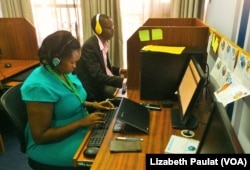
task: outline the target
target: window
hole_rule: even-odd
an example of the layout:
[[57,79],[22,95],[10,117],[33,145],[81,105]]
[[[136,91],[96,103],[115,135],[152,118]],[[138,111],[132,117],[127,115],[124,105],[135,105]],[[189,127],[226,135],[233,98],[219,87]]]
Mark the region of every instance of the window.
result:
[[122,25],[123,43],[123,53],[124,67],[128,68],[127,67],[127,58],[126,60],[127,52],[127,41],[132,34],[149,18],[155,18],[170,17],[170,0],[125,0],[120,0],[121,14]]
[[77,30],[81,30],[81,25],[82,18],[81,20],[81,15],[79,15],[78,11],[80,11],[79,6],[80,0],[42,0],[44,1],[38,0],[31,0],[32,10],[33,12],[34,22],[36,26],[37,36],[38,40],[38,44],[40,45],[43,39],[49,34],[50,34],[55,31],[61,29],[70,31],[75,37],[77,37],[80,42],[82,42],[82,34]]
[[[62,29],[66,30],[71,31],[73,35],[77,37],[80,42],[83,43],[83,38],[82,31],[78,30],[83,30],[82,25],[82,19],[80,9],[80,4],[81,0],[31,0],[32,7],[34,19],[34,23],[36,26],[37,35],[39,46],[43,39],[49,34],[57,30]],[[127,40],[145,21],[149,18],[157,17],[161,18],[170,16],[170,0],[120,0],[121,12],[123,44],[123,53],[124,67],[127,68],[127,60],[126,58],[127,54],[126,46]]]

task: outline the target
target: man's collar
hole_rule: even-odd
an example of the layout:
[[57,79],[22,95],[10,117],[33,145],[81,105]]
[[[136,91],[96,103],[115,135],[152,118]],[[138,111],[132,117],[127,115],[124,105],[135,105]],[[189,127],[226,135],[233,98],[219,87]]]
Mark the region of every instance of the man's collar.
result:
[[98,35],[95,34],[95,35],[98,40],[99,46],[101,51],[102,50],[106,47],[107,49],[108,47],[108,42],[106,41],[104,45],[101,40],[98,36]]

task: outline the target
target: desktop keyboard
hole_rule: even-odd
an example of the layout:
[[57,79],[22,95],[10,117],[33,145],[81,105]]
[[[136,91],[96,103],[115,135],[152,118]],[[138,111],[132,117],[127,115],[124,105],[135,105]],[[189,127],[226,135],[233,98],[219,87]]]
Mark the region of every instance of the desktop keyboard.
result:
[[116,112],[116,109],[112,110],[104,111],[105,115],[106,113],[105,119],[105,123],[103,124],[97,124],[94,126],[90,135],[90,137],[87,143],[87,147],[100,147],[105,136],[107,131],[108,131],[109,126],[112,121],[114,116]]

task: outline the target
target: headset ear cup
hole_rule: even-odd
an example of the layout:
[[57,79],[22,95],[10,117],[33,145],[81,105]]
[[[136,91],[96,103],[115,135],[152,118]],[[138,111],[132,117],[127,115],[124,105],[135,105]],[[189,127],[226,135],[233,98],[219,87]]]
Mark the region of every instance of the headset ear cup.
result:
[[102,33],[102,29],[100,23],[98,22],[97,21],[95,29],[97,34],[101,34]]
[[58,58],[53,58],[52,62],[54,66],[56,66],[60,63],[60,59]]
[[102,32],[102,28],[100,24],[99,19],[100,14],[97,14],[96,19],[96,21],[95,30],[97,34],[101,34]]

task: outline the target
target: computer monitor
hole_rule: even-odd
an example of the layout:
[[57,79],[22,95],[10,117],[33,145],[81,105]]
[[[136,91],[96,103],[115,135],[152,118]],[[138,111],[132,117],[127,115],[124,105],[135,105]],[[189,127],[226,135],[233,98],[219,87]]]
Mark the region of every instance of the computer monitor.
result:
[[199,153],[206,154],[216,153],[225,154],[243,154],[244,152],[242,147],[237,136],[229,118],[226,110],[222,103],[216,101],[215,103],[214,101],[214,108],[211,114],[211,118],[209,121],[207,126],[203,137],[199,147]]
[[171,119],[172,127],[178,129],[194,129],[196,128],[198,124],[197,120],[192,113],[192,110],[196,102],[199,97],[199,95],[203,88],[206,79],[205,75],[198,62],[195,57],[190,57],[190,60],[189,60],[183,76],[176,93],[177,95],[178,109],[174,108],[171,111]]

